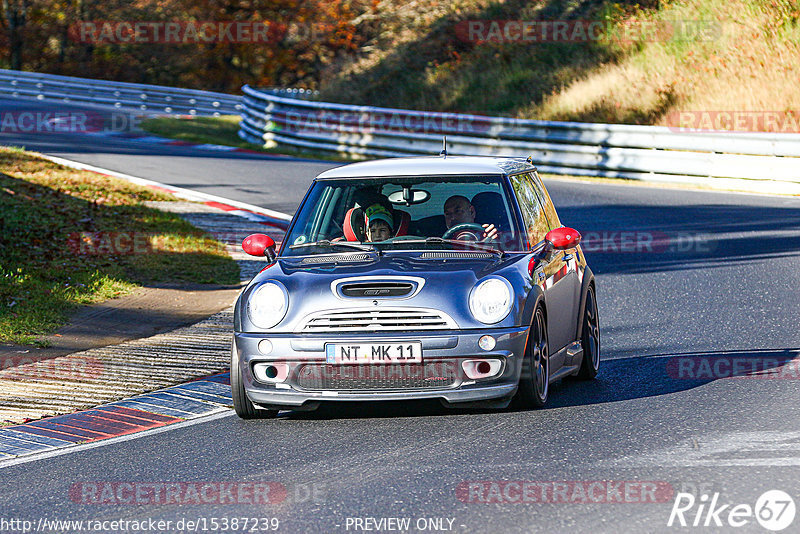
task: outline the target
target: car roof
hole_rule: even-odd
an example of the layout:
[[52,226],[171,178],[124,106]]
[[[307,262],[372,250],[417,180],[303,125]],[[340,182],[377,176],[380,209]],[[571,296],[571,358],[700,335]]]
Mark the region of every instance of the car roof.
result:
[[524,158],[462,156],[430,157],[413,157],[393,158],[362,162],[346,165],[325,171],[317,176],[317,180],[349,178],[378,177],[411,176],[472,175],[512,174],[519,172],[534,171],[536,167]]

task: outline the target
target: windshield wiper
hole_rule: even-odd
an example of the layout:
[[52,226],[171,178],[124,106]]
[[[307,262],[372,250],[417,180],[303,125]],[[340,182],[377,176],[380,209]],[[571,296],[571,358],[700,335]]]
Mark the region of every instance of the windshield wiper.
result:
[[354,242],[340,241],[321,240],[319,241],[292,245],[288,248],[295,249],[316,246],[334,248],[332,247],[340,246],[352,248],[363,251],[378,251],[373,245]]
[[504,257],[505,252],[499,249],[495,248],[488,244],[470,241],[464,241],[452,239],[446,239],[434,236],[423,239],[416,239],[397,241],[402,244],[411,243],[440,244],[450,244],[477,248],[477,249],[497,254],[501,257]]

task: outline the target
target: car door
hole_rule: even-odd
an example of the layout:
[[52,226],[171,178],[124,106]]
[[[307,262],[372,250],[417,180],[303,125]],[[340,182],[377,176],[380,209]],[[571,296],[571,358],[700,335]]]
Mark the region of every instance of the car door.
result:
[[[556,333],[557,337],[564,340],[564,346],[576,340],[578,322],[577,317],[580,298],[581,283],[578,274],[578,266],[577,247],[563,251],[558,251],[554,255],[552,266],[555,281],[558,285],[559,305],[563,311],[564,320],[557,326],[562,327],[563,331]],[[531,182],[548,220],[549,229],[558,228],[562,226],[552,201],[538,174],[531,173]]]
[[[547,311],[547,328],[551,355],[553,355],[568,343],[564,321],[571,321],[570,314],[571,289],[568,283],[562,283],[566,264],[563,259],[563,251],[554,251],[544,258],[541,270],[545,279],[540,281],[545,291],[545,303]],[[545,211],[536,191],[531,174],[526,174],[510,176],[510,181],[519,206],[528,240],[529,246],[533,249],[543,240],[550,227]],[[550,366],[551,374],[559,370],[564,363],[563,355],[551,357]]]

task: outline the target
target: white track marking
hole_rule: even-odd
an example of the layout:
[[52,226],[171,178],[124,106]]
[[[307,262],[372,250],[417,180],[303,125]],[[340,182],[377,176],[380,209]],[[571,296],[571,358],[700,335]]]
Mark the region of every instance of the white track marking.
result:
[[229,205],[289,222],[293,216],[287,214],[238,201],[174,186],[151,180],[130,175],[107,169],[44,154],[40,154],[40,156],[54,163],[75,169],[89,171],[116,177],[141,185],[161,188],[171,191],[175,196],[188,200],[204,202],[210,201]]
[[616,467],[641,467],[654,466],[675,467],[706,466],[710,467],[733,466],[751,467],[784,466],[800,466],[800,431],[760,431],[758,432],[731,432],[713,437],[701,437],[685,440],[674,447],[665,448],[648,454],[628,456],[602,463],[609,463]]

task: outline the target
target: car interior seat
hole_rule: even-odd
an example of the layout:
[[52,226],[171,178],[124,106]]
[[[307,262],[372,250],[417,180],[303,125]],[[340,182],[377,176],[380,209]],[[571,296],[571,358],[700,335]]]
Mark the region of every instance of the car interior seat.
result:
[[354,207],[346,212],[343,224],[343,230],[346,241],[357,241],[361,242],[366,240],[366,225],[364,211],[361,207]]
[[[344,236],[347,241],[360,241],[362,242],[366,240],[366,219],[363,208],[355,207],[346,212],[343,225]],[[400,210],[392,210],[393,219],[394,237],[407,235],[411,219],[410,213]]]
[[502,196],[499,193],[491,191],[484,191],[475,195],[471,201],[476,213],[475,222],[479,224],[494,224],[499,231],[508,231],[508,218]]
[[444,215],[434,215],[426,217],[414,222],[411,234],[425,237],[442,236],[447,229]]
[[394,227],[395,231],[394,236],[403,236],[408,234],[411,218],[409,213],[401,210],[393,210]]

